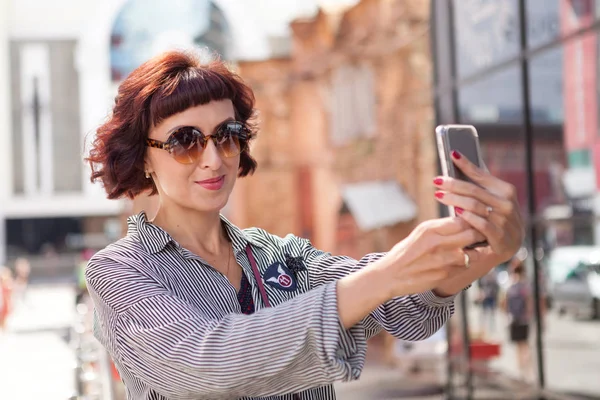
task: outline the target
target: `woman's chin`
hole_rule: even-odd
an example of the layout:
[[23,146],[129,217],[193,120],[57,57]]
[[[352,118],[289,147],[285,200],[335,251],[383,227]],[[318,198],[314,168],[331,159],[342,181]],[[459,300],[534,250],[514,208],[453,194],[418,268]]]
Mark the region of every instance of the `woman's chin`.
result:
[[200,199],[193,204],[193,208],[198,211],[205,212],[212,212],[219,213],[227,204],[229,198],[229,194],[225,195],[225,193],[221,196],[216,196],[212,198],[206,198]]

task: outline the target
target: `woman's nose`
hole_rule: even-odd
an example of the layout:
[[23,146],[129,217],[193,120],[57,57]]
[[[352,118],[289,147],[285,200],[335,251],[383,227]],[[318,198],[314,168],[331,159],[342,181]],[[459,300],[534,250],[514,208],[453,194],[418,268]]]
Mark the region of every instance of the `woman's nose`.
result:
[[200,165],[202,168],[207,169],[216,170],[220,168],[222,164],[222,160],[218,150],[213,140],[209,139],[204,150],[203,149]]

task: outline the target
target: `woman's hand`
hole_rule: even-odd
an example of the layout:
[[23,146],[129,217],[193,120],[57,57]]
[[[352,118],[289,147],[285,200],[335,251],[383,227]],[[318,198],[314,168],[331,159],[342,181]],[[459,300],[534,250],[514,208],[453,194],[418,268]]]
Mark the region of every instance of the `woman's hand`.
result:
[[[452,157],[454,164],[468,176],[476,184],[447,177],[437,177],[434,182],[438,189],[435,196],[441,203],[455,207],[457,214],[471,226],[479,231],[489,243],[492,255],[499,262],[506,261],[516,253],[522,244],[524,235],[523,223],[520,214],[514,186],[493,176],[475,165],[459,153],[454,151]],[[478,252],[469,252],[470,255]]]
[[408,237],[394,246],[384,259],[386,271],[385,275],[391,292],[389,296],[394,297],[408,294],[425,292],[438,286],[441,282],[458,274],[467,268],[467,263],[474,261],[472,257],[468,260],[462,249],[475,242],[483,240],[484,236],[462,219],[457,217],[450,217],[426,221],[418,225]]
[[[443,282],[461,275],[467,269],[467,261],[476,261],[479,254],[470,255],[468,260],[461,248],[484,239],[483,235],[458,216],[426,221],[417,226],[409,236],[394,246],[386,255],[369,266],[347,276],[339,280],[337,285],[338,303],[338,310],[342,324],[347,328],[351,327],[379,306],[395,297],[424,292],[438,288]],[[441,291],[443,296],[453,294],[453,292]]]

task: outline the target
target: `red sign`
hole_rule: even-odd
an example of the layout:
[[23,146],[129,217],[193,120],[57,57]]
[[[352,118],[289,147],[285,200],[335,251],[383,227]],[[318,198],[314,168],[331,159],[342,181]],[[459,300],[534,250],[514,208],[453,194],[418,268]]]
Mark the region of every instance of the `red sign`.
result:
[[[597,45],[596,32],[592,32],[564,43],[563,62],[564,100],[564,140],[567,153],[575,150],[592,149],[598,129],[597,83]],[[572,32],[580,27],[589,25],[594,17],[594,2],[590,0],[573,2],[572,0],[561,0],[561,32]]]
[[596,183],[596,187],[600,192],[600,139],[598,139],[595,144],[593,150],[593,159],[595,169]]

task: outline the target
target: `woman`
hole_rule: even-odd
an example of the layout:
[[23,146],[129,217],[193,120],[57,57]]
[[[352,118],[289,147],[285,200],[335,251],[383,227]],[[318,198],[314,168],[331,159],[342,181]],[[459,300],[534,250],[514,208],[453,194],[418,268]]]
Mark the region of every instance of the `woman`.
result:
[[27,292],[29,283],[29,279],[31,271],[31,267],[29,262],[27,258],[19,257],[15,262],[15,272],[13,296],[21,305],[25,305],[27,300]]
[[478,280],[479,288],[479,301],[481,309],[480,312],[480,334],[484,337],[495,334],[496,320],[496,314],[498,299],[500,292],[500,286],[498,282],[498,277],[494,269]]
[[[112,115],[99,129],[88,159],[93,169],[92,181],[101,180],[110,198],[133,197],[147,190],[159,196],[159,210],[150,218],[143,212],[129,219],[127,236],[97,253],[87,265],[86,280],[97,311],[96,335],[109,351],[125,383],[129,399],[230,399],[239,398],[304,399],[335,399],[332,382],[359,378],[365,357],[367,339],[384,329],[403,340],[421,340],[435,333],[453,313],[453,296],[500,262],[509,258],[521,243],[522,229],[513,187],[480,170],[456,153],[454,162],[482,187],[445,178],[435,178],[439,201],[459,207],[462,216],[424,222],[386,254],[368,254],[359,261],[315,250],[307,240],[291,235],[281,238],[257,228],[241,230],[220,215],[237,180],[257,169],[248,144],[255,135],[253,92],[220,62],[203,65],[191,54],[170,51],[143,64],[120,85]],[[461,248],[485,238],[491,247],[466,253]]]
[[534,314],[534,301],[530,282],[527,280],[523,261],[515,256],[510,262],[511,284],[507,290],[503,303],[503,308],[507,315],[509,320],[509,333],[510,341],[516,345],[518,365],[521,376],[528,381],[533,379],[533,370],[530,347],[528,342],[529,338],[530,327]]

